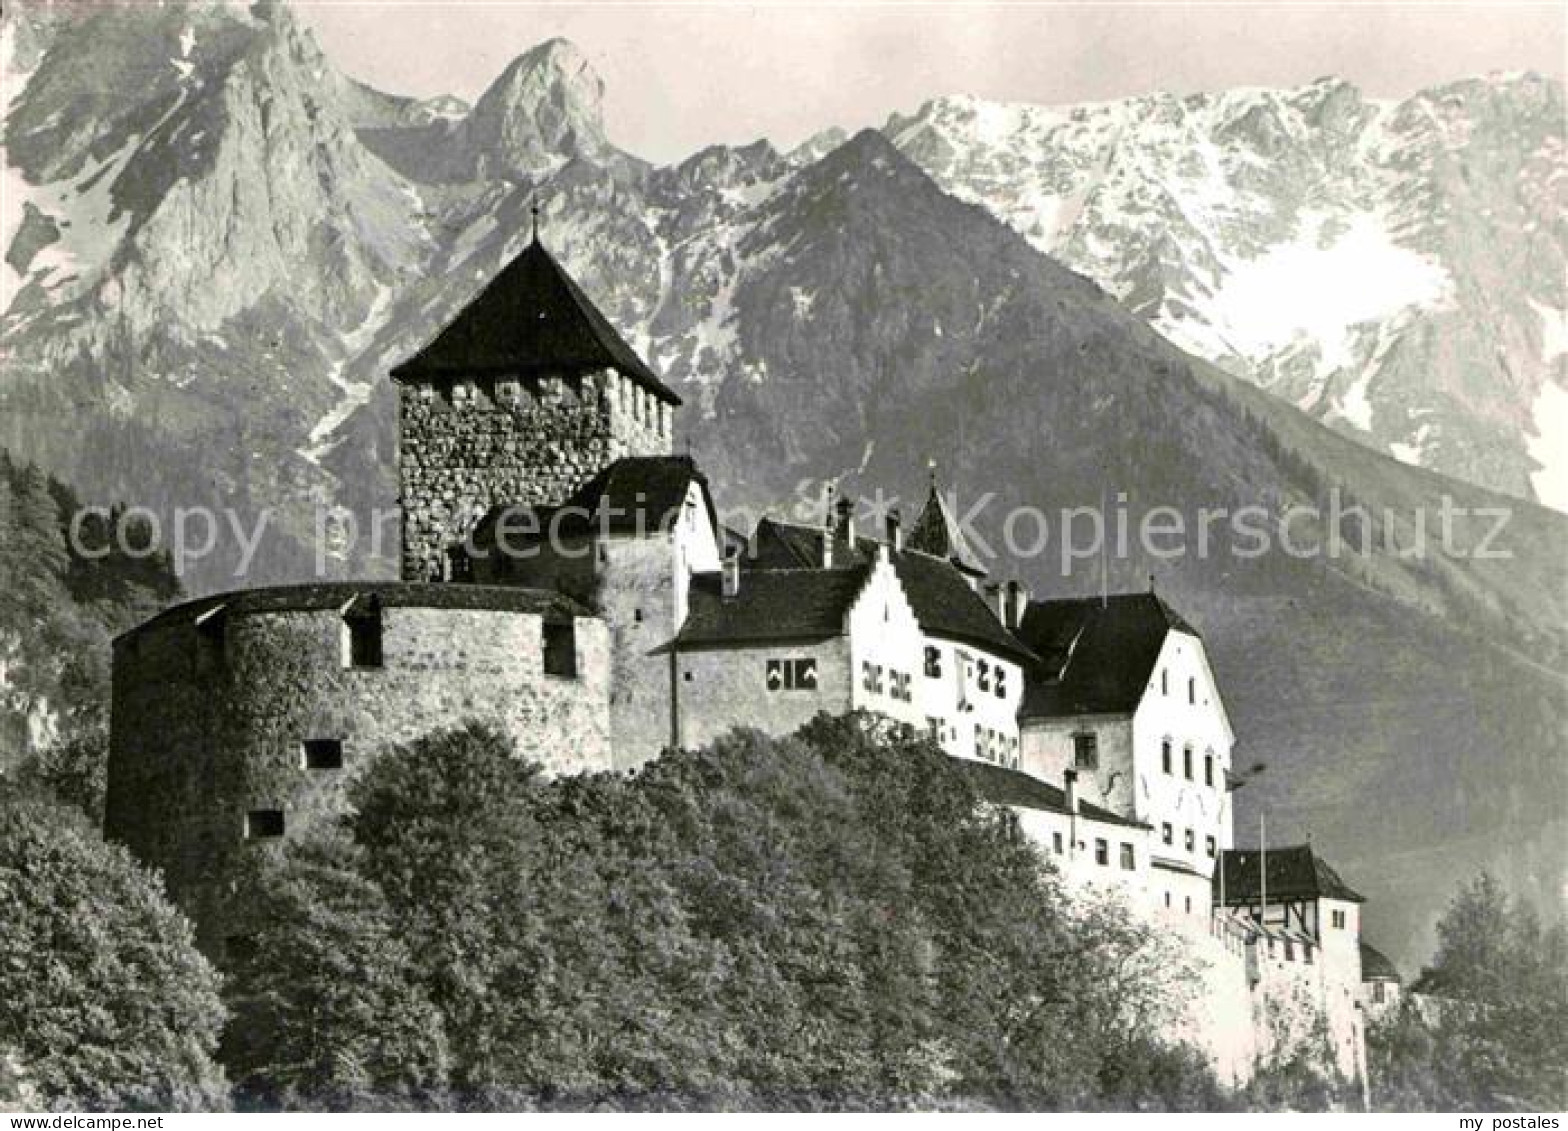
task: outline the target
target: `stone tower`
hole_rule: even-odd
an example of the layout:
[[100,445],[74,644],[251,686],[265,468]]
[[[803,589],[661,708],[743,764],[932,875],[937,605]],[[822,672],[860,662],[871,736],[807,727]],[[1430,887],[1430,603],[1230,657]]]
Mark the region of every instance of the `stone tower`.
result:
[[391,371],[399,387],[400,441],[401,570],[405,581],[450,578],[457,549],[480,516],[497,504],[559,505],[577,487],[620,457],[671,454],[674,410],[681,401],[633,351],[534,235],[533,241],[416,355]]

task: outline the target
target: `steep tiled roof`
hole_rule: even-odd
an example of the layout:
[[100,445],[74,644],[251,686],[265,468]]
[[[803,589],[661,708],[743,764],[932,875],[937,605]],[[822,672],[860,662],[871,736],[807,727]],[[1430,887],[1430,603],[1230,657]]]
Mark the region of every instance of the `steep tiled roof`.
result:
[[1389,981],[1397,983],[1402,981],[1396,967],[1386,956],[1365,942],[1361,942],[1359,946],[1361,974],[1361,981]]
[[1020,717],[1045,718],[1084,714],[1120,714],[1135,711],[1148,684],[1168,631],[1199,634],[1154,593],[1114,594],[1104,601],[1097,597],[1031,602],[1024,616],[1017,636],[1043,661],[1038,678],[1030,680]]
[[686,621],[672,643],[676,647],[729,645],[773,641],[817,641],[843,634],[847,616],[864,584],[870,569],[865,565],[827,570],[749,570],[743,574],[737,596],[724,598],[720,573],[694,575],[689,592],[689,611]]
[[572,374],[613,367],[669,403],[680,404],[680,398],[665,385],[627,343],[538,240],[533,241],[489,282],[440,333],[414,356],[391,370],[394,379],[504,373]]
[[[892,563],[921,629],[932,636],[972,644],[1030,665],[1036,657],[1004,627],[982,597],[973,590],[963,575],[947,561],[909,548],[891,554]],[[807,571],[820,568],[824,530],[765,519],[760,522],[744,562],[750,568]],[[869,564],[881,544],[869,539],[857,539],[853,550],[843,538],[834,540],[834,566]]]
[[909,532],[906,541],[906,546],[952,563],[960,569],[974,576],[984,576],[987,572],[964,537],[961,526],[953,517],[947,504],[933,481],[925,505]]
[[[1363,897],[1350,888],[1328,864],[1318,857],[1310,845],[1267,848],[1267,896],[1270,901],[1327,898],[1363,903]],[[1260,853],[1256,849],[1233,850],[1224,851],[1221,860],[1224,896],[1226,905],[1248,904],[1258,900],[1261,887]]]
[[[979,794],[986,800],[995,804],[1065,814],[1069,812],[1063,790],[1024,772],[985,762],[967,759],[956,759]],[[1080,800],[1079,811],[1081,816],[1097,822],[1137,828],[1148,827],[1141,823]]]
[[341,609],[353,601],[360,610],[370,602],[384,608],[431,608],[535,613],[550,617],[577,617],[594,615],[569,597],[552,591],[514,587],[460,584],[353,581],[261,588],[213,595],[173,606],[121,636],[126,638],[153,627],[191,621],[221,608],[226,615]]
[[574,491],[560,507],[502,504],[489,510],[475,529],[475,542],[481,546],[489,544],[498,522],[509,513],[513,515],[508,536],[525,543],[533,532],[542,534],[551,530],[551,520],[557,511],[565,511],[555,529],[562,534],[606,532],[616,534],[653,533],[669,530],[679,516],[693,481],[701,485],[710,521],[714,521],[713,505],[707,489],[707,482],[690,455],[627,457],[615,461]]

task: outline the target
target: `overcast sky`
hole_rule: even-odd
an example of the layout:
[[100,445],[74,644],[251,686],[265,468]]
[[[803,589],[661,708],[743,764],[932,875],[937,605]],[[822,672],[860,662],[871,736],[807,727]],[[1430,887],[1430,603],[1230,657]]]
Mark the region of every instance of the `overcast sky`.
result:
[[1050,104],[1106,99],[1163,89],[1181,93],[1249,85],[1295,85],[1334,73],[1378,96],[1401,96],[1440,81],[1498,70],[1535,70],[1562,78],[1568,51],[1567,4],[1450,3],[964,4],[762,4],[409,2],[405,0],[307,0],[295,7],[340,68],[382,90],[424,96],[450,92],[472,101],[511,59],[542,39],[564,35],[585,52],[607,83],[605,111],[611,141],[643,158],[668,162],[714,142],[738,143],[765,137],[786,148],[832,124],[852,129],[883,123],[890,111],[911,111],[929,97],[951,93]]

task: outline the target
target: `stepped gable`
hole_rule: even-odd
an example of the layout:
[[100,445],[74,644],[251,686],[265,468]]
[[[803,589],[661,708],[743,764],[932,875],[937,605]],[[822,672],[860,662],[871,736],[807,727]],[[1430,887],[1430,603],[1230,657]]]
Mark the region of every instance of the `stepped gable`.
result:
[[[1267,849],[1267,895],[1270,900],[1305,900],[1326,898],[1361,903],[1365,899],[1349,887],[1329,865],[1318,856],[1310,845],[1277,847]],[[1221,865],[1226,905],[1255,903],[1260,898],[1262,873],[1258,864],[1263,854],[1255,849],[1229,849],[1222,854]]]
[[498,525],[506,518],[516,524],[509,536],[523,542],[546,535],[557,512],[564,512],[554,529],[563,534],[654,534],[668,531],[679,518],[693,482],[700,484],[710,523],[718,524],[706,478],[690,455],[624,457],[613,462],[574,491],[560,506],[503,504],[491,508],[475,527],[474,540],[480,547],[493,544]]
[[1126,714],[1136,710],[1150,679],[1168,631],[1178,631],[1198,637],[1197,631],[1153,592],[1031,602],[1019,626],[1018,637],[1042,659],[1041,678],[1030,682],[1021,711],[1021,718],[1048,718],[1087,714]]
[[[902,552],[889,551],[891,562],[921,629],[931,635],[981,647],[1029,666],[1037,662],[1036,655],[1005,628],[985,601],[971,586],[958,567],[945,558],[910,550],[907,541]],[[824,530],[765,518],[759,523],[749,553],[742,556],[743,567],[802,571],[821,569]],[[874,540],[857,538],[852,548],[843,537],[834,537],[834,565],[869,564],[882,544]]]
[[[1063,790],[1027,773],[986,762],[955,758],[956,764],[969,779],[975,789],[985,800],[995,804],[1062,814],[1071,814]],[[1133,828],[1148,829],[1147,824],[1117,814],[1090,803],[1080,801],[1078,814],[1093,821]]]
[[672,405],[680,405],[680,399],[634,351],[548,251],[537,237],[473,298],[450,323],[414,356],[392,370],[394,381],[493,374],[549,375],[569,376],[612,367]]

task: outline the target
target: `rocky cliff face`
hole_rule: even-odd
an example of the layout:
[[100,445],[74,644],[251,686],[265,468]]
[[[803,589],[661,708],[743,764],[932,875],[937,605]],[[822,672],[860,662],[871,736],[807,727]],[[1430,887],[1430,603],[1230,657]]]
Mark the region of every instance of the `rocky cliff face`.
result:
[[[1401,265],[1389,287],[1411,329],[1381,351],[1378,373],[1414,374],[1421,342],[1434,358],[1473,348],[1433,307],[1479,292],[1446,263],[1449,207],[1406,181],[1373,231],[1353,178],[1325,197],[1344,203],[1316,218],[1303,183],[1340,167],[1390,113],[1331,83],[1291,96],[1218,96],[1198,132],[1192,106],[1158,100],[1107,125],[1093,107],[1068,115],[1024,162],[1004,157],[1033,111],[992,123],[994,176],[931,141],[958,126],[823,136],[795,152],[718,146],[659,169],[613,149],[598,117],[599,82],[566,44],[542,44],[512,65],[474,105],[387,97],[337,74],[286,11],[190,5],[102,10],[27,32],[8,21],[6,48],[34,65],[6,118],[9,188],[24,206],[4,234],[16,286],[1,326],[9,358],[0,394],[0,440],[68,475],[94,497],[119,496],[160,510],[206,503],[235,507],[248,530],[268,507],[264,549],[243,582],[309,577],[316,570],[315,503],[345,504],[361,514],[393,503],[396,412],[387,370],[429,338],[528,239],[535,202],[549,246],[688,403],[678,422],[726,505],[790,507],[832,478],[913,498],[931,457],[970,502],[994,490],[978,528],[995,546],[1010,507],[1058,508],[1125,498],[1128,509],[1261,506],[1270,516],[1339,491],[1374,514],[1361,551],[1339,560],[1128,555],[1115,561],[1113,584],[1142,587],[1150,573],[1205,631],[1243,744],[1273,768],[1243,805],[1266,804],[1281,835],[1312,835],[1377,901],[1395,949],[1411,956],[1453,870],[1489,863],[1531,890],[1556,898],[1568,839],[1553,802],[1561,793],[1568,524],[1551,512],[1515,503],[1504,561],[1441,551],[1405,557],[1419,514],[1504,501],[1339,436],[1290,403],[1311,387],[1320,419],[1355,386],[1324,357],[1361,357],[1360,307],[1312,315],[1344,336],[1278,344],[1269,394],[1173,346],[1140,313],[1176,338],[1240,278],[1248,302],[1271,283],[1298,273],[1278,249],[1365,248]],[[1523,125],[1473,128],[1469,150],[1495,152],[1494,180],[1515,151],[1548,196],[1560,181]],[[1054,540],[1042,556],[997,562],[1053,594],[1096,585],[1093,562],[1064,569]],[[1064,203],[1026,223],[994,200],[1005,182],[1050,176]],[[330,542],[329,573],[392,572],[395,537],[373,554],[362,540]],[[233,538],[186,572],[194,590],[236,585]],[[1222,305],[1230,333],[1285,334],[1274,304]],[[1140,159],[1136,131],[1159,121],[1175,132]],[[1547,303],[1551,289],[1521,270],[1518,293]],[[1368,384],[1373,423],[1396,416]],[[1458,531],[1461,549],[1476,547],[1484,519]],[[1250,187],[1217,204],[1209,181]],[[1039,252],[1041,242],[1082,267],[1098,282]],[[1182,172],[1180,179],[1140,178],[1146,164]]]
[[1398,102],[1371,101],[1347,83],[1325,79],[1299,90],[1244,90],[1184,98],[1156,95],[1112,103],[1056,108],[938,99],[885,127],[895,144],[949,191],[988,209],[1038,248],[1092,277],[1181,346],[1259,384],[1339,431],[1412,464],[1568,510],[1568,465],[1561,451],[1568,391],[1565,274],[1568,204],[1562,88],[1540,76],[1525,74],[1459,81]]

